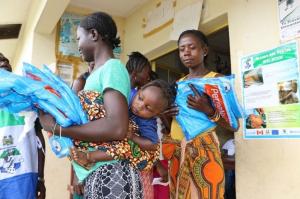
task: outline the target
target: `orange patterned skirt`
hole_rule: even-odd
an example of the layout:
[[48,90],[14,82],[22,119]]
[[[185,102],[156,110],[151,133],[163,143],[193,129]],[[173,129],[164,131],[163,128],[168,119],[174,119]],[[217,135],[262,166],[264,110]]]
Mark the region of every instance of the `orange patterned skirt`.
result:
[[184,141],[175,141],[168,137],[163,141],[163,151],[164,157],[170,161],[169,173],[170,177],[170,195],[172,199],[224,199],[224,172],[218,140],[213,130],[209,132],[203,133],[189,142]]

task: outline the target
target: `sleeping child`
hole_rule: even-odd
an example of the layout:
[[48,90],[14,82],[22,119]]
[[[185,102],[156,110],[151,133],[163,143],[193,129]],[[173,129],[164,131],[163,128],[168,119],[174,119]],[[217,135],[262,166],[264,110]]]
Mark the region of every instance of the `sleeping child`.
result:
[[[130,120],[129,125],[129,131],[127,139],[120,141],[115,141],[107,143],[91,143],[80,141],[74,141],[75,148],[71,148],[71,158],[78,164],[88,170],[90,170],[96,162],[106,161],[116,159],[128,160],[131,165],[141,170],[151,169],[154,162],[158,159],[159,151],[156,117],[170,106],[174,100],[174,93],[168,84],[168,83],[162,80],[155,80],[143,86],[139,91],[132,90],[131,97],[129,103],[129,116]],[[80,91],[79,97],[84,110],[86,111],[89,117],[89,120],[99,119],[105,117],[105,112],[100,94],[93,91]]]

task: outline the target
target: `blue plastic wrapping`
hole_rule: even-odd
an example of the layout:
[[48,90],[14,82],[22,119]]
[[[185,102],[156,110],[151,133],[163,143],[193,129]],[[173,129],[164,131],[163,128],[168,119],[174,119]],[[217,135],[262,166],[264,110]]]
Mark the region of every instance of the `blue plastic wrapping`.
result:
[[[54,88],[55,91],[61,95],[65,105],[69,107],[73,114],[72,116],[68,115],[68,118],[72,119],[73,123],[67,125],[62,127],[70,126],[73,124],[79,125],[87,123],[88,121],[87,117],[85,113],[82,109],[78,96],[73,92],[67,84],[54,74],[53,75],[52,71],[44,64],[42,70],[37,69],[36,67],[28,63],[24,63],[23,72],[25,75],[31,78],[36,78],[42,81],[47,81],[47,84]],[[69,155],[69,148],[73,146],[71,138],[61,137],[54,135],[49,140],[52,151],[56,154],[56,156],[60,158]],[[58,120],[57,122],[59,125],[60,123]],[[50,113],[54,118],[55,116]]]
[[217,109],[222,117],[235,129],[239,127],[238,118],[243,117],[244,113],[237,99],[234,89],[234,75],[230,76],[221,77],[215,78],[195,78],[178,82],[177,94],[175,102],[179,108],[179,114],[175,117],[181,127],[185,136],[187,140],[191,140],[198,135],[216,126],[216,124],[209,119],[206,114],[203,113],[190,108],[187,105],[187,99],[188,95],[195,95],[189,85],[189,84],[193,84],[196,89],[201,93],[205,93],[210,96],[212,101],[212,105]]
[[[10,104],[8,111],[12,113],[17,113],[23,111],[29,111],[36,110],[37,107],[48,113],[54,116],[56,120],[61,126],[65,127],[70,125],[74,122],[69,118],[73,118],[75,114],[73,114],[70,108],[62,101],[60,97],[52,93],[53,92],[48,85],[41,81],[37,81],[8,72],[4,70],[1,70],[0,77],[0,84],[3,89],[6,85],[6,90],[10,90],[10,94],[3,97],[1,99],[2,104],[0,104],[0,107],[4,107],[4,103],[8,104]],[[14,101],[21,98],[24,97],[23,103],[31,103],[31,110],[28,110],[28,107],[23,110],[20,110],[20,106],[16,106],[19,104]],[[18,101],[19,103],[22,101]],[[7,102],[10,101],[10,103]]]
[[68,97],[67,98],[66,100],[68,100],[67,103],[71,105],[79,118],[81,122],[77,124],[84,124],[88,122],[89,121],[85,113],[85,112],[82,111],[82,107],[80,101],[78,97],[70,88],[67,84],[54,74],[53,75],[52,71],[45,65],[44,64],[42,70],[47,77],[48,77],[60,87],[59,90],[62,90],[62,93],[66,93]]
[[[24,63],[23,66],[23,75],[33,80],[34,80],[46,83],[46,84],[50,86],[46,87],[55,94],[60,97],[64,104],[67,104],[72,107],[73,103],[71,99],[70,100],[70,95],[62,89],[61,89],[63,81],[59,82],[53,80],[53,78],[39,69],[32,65],[28,63]],[[68,117],[71,117],[74,122],[75,120],[75,124],[81,124],[81,121],[78,114],[77,113],[74,109],[70,109],[69,111]],[[57,77],[51,72],[50,70],[51,75]]]
[[[45,65],[42,71],[30,64],[24,63],[23,73],[24,77],[13,74],[4,70],[0,70],[0,109],[6,109],[12,113],[18,113],[22,111],[30,111],[40,109],[47,113],[51,114],[59,125],[63,127],[67,127],[73,125],[79,125],[87,123],[88,121],[87,117],[81,106],[79,99],[73,91],[58,77],[53,74]],[[69,147],[73,146],[72,140],[69,138],[57,136],[53,135],[49,140],[52,150],[56,156],[60,158],[69,155]]]

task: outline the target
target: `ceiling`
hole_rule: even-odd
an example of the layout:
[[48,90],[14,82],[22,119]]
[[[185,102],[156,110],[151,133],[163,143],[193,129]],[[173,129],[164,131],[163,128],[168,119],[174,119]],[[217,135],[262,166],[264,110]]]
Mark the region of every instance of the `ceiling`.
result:
[[[87,8],[93,10],[99,10],[109,13],[114,16],[125,17],[129,16],[131,14],[147,2],[151,0],[71,0],[71,5],[78,7]],[[27,21],[28,11],[33,0],[0,0],[0,25],[11,24],[23,24]],[[16,47],[18,43],[18,39],[0,39],[0,52],[4,54],[9,60],[13,60],[15,55]]]
[[[23,24],[26,20],[27,12],[28,12],[31,1],[32,0],[10,0],[8,1],[4,0],[0,0],[0,25],[9,24]],[[12,60],[14,57],[18,40],[19,39],[1,39],[0,42],[0,52],[2,52],[8,59]]]
[[70,4],[74,6],[79,7],[87,8],[93,10],[100,10],[109,13],[110,15],[122,17],[126,17],[133,13],[133,12],[139,8],[144,4],[151,0],[71,0]]

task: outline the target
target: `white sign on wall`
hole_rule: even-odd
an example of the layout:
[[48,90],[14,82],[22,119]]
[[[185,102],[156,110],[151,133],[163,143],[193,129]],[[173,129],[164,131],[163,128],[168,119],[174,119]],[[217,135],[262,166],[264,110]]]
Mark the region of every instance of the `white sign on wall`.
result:
[[300,36],[300,0],[278,0],[279,17],[280,23],[280,39],[282,40],[286,40],[293,39]]
[[173,20],[175,12],[175,5],[176,1],[174,0],[163,0],[155,6],[157,7],[147,13],[147,16],[143,19],[144,21],[144,36],[150,35],[152,33],[159,29],[165,25],[169,23]]
[[177,40],[182,32],[189,29],[198,29],[201,16],[202,7],[203,3],[203,0],[200,0],[195,3],[187,6],[175,13],[175,15],[171,33],[170,36],[171,40]]
[[62,63],[58,63],[57,65],[58,73],[59,77],[63,80],[64,80],[70,87],[73,81],[73,65],[71,64]]

